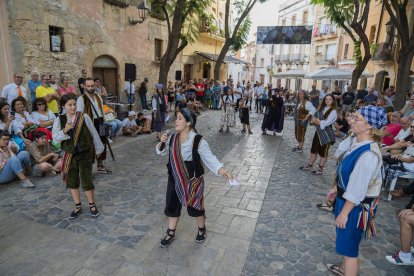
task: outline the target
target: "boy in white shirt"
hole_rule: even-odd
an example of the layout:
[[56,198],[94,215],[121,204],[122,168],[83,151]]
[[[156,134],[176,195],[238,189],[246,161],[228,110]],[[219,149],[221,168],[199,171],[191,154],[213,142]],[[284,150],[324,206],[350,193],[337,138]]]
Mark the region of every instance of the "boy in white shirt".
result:
[[134,111],[130,111],[127,118],[123,120],[122,125],[122,129],[123,135],[130,136],[136,137],[139,133],[140,135],[140,130],[135,120],[136,114]]

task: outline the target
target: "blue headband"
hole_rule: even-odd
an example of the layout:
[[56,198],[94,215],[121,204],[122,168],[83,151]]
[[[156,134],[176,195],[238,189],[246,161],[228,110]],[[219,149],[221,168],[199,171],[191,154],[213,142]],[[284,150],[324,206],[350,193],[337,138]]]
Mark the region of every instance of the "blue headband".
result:
[[190,122],[192,128],[193,126],[194,128],[194,122],[193,117],[190,110],[188,108],[184,108],[180,110],[183,111]]

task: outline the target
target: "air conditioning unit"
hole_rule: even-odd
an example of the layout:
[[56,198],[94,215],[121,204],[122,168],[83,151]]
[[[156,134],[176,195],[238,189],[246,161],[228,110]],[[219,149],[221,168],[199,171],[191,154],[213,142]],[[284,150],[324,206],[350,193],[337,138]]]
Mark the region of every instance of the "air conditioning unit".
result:
[[51,37],[52,51],[56,52],[60,52],[61,50],[61,46],[60,48],[61,42],[61,38],[59,36],[53,35]]

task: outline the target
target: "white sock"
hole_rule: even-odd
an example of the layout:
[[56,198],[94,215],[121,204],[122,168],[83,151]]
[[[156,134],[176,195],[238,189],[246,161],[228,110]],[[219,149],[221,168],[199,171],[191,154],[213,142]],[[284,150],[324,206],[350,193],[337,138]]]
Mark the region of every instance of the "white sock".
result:
[[399,257],[406,260],[411,260],[412,254],[411,256],[411,252],[405,253],[401,251],[399,253]]

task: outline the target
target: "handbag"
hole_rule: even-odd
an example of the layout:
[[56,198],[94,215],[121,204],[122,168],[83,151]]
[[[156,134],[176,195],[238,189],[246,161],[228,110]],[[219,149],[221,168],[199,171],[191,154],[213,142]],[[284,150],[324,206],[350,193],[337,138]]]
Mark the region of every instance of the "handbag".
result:
[[105,122],[109,122],[115,120],[115,117],[113,113],[108,113],[104,115],[104,120]]
[[[100,121],[99,122],[98,128],[97,130],[98,134],[100,137],[104,137],[109,136],[109,129],[105,124],[104,118],[100,117],[92,102],[90,102],[91,106],[95,114]],[[89,98],[87,99],[90,101]]]

